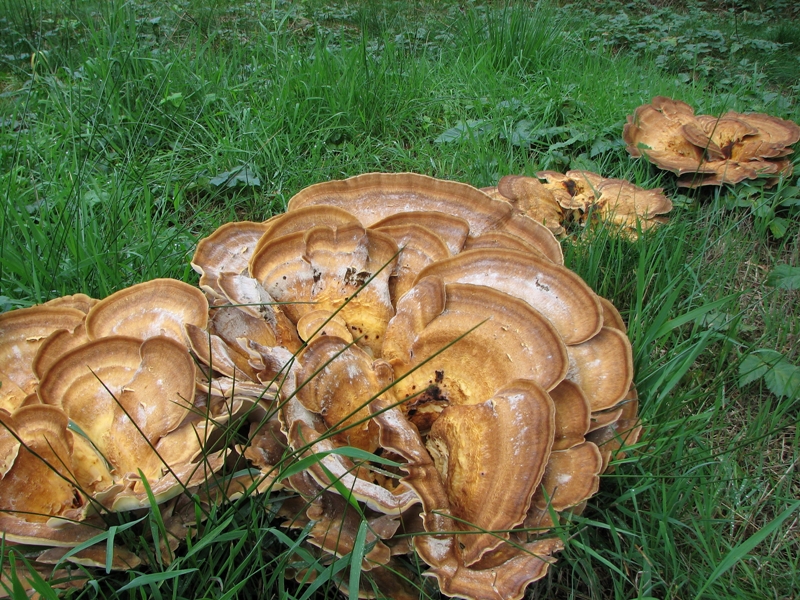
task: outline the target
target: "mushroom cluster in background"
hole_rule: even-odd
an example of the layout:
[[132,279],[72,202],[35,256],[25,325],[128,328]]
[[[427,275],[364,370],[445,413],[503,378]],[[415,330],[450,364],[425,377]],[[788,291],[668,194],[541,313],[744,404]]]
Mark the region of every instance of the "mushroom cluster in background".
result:
[[667,221],[663,215],[672,210],[672,203],[664,194],[662,189],[644,189],[622,179],[605,178],[593,172],[582,170],[571,170],[564,174],[553,171],[538,172],[536,177],[509,175],[502,178],[496,187],[482,188],[484,192],[493,197],[511,203],[517,213],[526,215],[543,224],[556,236],[563,236],[566,232],[564,225],[570,221],[585,226],[592,219],[608,223],[619,228],[619,232],[634,240],[640,231],[644,231]]
[[761,113],[739,113],[730,111],[721,116],[695,115],[692,107],[681,101],[659,96],[650,103],[639,107],[628,118],[622,136],[632,157],[644,156],[660,168],[678,174],[678,186],[692,188],[709,185],[736,184],[746,179],[767,178],[767,185],[774,185],[780,175],[789,176],[792,171],[792,162],[786,157],[793,152],[790,146],[800,141],[800,127],[793,122]]
[[[100,302],[77,296],[0,316],[0,421],[0,528],[11,542],[70,547],[96,533],[103,512],[147,507],[143,475],[157,500],[177,513],[180,491],[245,460],[257,477],[242,484],[251,493],[281,491],[284,525],[310,529],[305,547],[325,564],[354,550],[362,521],[368,523],[359,597],[374,597],[374,587],[391,598],[418,598],[404,555],[417,554],[448,597],[520,599],[527,585],[543,576],[565,542],[555,531],[561,518],[582,511],[614,454],[639,437],[631,348],[619,312],[564,265],[560,245],[550,230],[512,205],[467,185],[418,175],[374,173],[310,186],[291,199],[287,212],[262,223],[228,223],[200,242],[193,259],[202,291],[173,280],[158,280],[123,290]],[[245,415],[246,432],[225,448],[218,435],[234,415]],[[507,198],[519,200],[526,178],[504,178],[499,191]],[[307,458],[305,469],[284,477],[286,465]],[[34,478],[42,482],[35,492],[20,482]]]

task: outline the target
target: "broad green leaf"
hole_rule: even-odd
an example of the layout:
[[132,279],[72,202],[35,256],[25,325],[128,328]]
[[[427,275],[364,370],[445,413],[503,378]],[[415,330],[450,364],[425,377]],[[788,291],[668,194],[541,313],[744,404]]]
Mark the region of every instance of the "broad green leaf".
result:
[[460,141],[472,137],[477,137],[491,130],[491,125],[481,118],[476,120],[458,121],[456,126],[447,130],[434,139],[434,143],[444,143]]
[[782,238],[786,233],[788,229],[789,225],[789,220],[779,217],[775,217],[769,224],[769,228],[772,234],[777,238]]
[[738,383],[740,387],[757,380],[761,378],[783,357],[780,353],[770,350],[757,350],[746,357],[739,366],[739,379]]
[[790,398],[795,397],[800,395],[800,368],[783,359],[764,375],[764,380],[769,390],[774,394],[779,397],[785,396]]
[[241,187],[261,187],[260,179],[248,166],[243,166],[232,170],[221,173],[209,180],[210,184],[217,187],[224,186],[228,188]]
[[739,383],[740,387],[757,380],[763,378],[768,390],[779,397],[792,397],[800,394],[800,367],[793,365],[781,354],[773,350],[761,349],[753,352],[743,360],[739,368]]
[[795,267],[785,264],[778,264],[770,273],[766,282],[767,285],[781,289],[795,290],[800,289],[800,267]]

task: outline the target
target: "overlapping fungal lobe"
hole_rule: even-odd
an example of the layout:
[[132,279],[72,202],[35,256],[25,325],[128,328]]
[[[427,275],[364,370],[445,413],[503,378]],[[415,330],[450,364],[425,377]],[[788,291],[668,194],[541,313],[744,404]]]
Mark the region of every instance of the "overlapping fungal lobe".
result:
[[565,230],[562,224],[563,216],[561,208],[554,194],[543,185],[537,178],[513,175],[507,175],[500,179],[497,188],[497,197],[511,203],[515,210],[546,226],[554,235],[559,236],[564,234]]
[[501,547],[490,553],[479,563],[470,567],[464,565],[458,558],[454,539],[423,535],[414,539],[415,550],[422,559],[433,568],[424,575],[436,578],[444,595],[472,600],[519,600],[524,596],[525,588],[532,582],[542,578],[555,560],[552,555],[564,548],[560,538],[548,538],[527,542],[517,536],[510,542],[503,543]]
[[432,426],[426,445],[443,480],[449,501],[450,513],[458,522],[459,528],[470,532],[456,534],[460,560],[466,567],[475,564],[488,552],[498,547],[508,536],[507,531],[517,526],[524,520],[532,496],[542,477],[552,445],[555,423],[555,410],[552,400],[541,387],[529,380],[519,380],[511,383],[484,402],[467,405],[452,404],[445,408]]
[[85,317],[85,313],[73,307],[40,305],[34,307],[13,311],[0,315],[0,409],[12,412],[21,406],[28,395],[35,392],[38,378],[33,367],[33,362],[41,346],[50,335],[59,331],[71,333],[78,329]]
[[496,248],[487,248],[465,252],[427,267],[418,275],[418,281],[426,277],[440,277],[444,283],[465,283],[494,289],[524,301],[548,319],[554,326],[566,344],[576,344],[587,340],[597,333],[602,325],[602,313],[596,296],[578,276],[566,268],[518,251]]
[[97,534],[97,524],[90,522],[85,524],[69,522],[81,518],[86,509],[87,499],[79,492],[74,470],[72,433],[67,430],[67,416],[57,408],[39,405],[18,408],[13,414],[0,409],[0,530],[7,541],[16,543],[51,546],[72,546],[89,539]]
[[561,208],[564,221],[573,220],[585,225],[590,217],[622,227],[621,233],[635,239],[639,229],[645,231],[664,222],[665,218],[661,216],[672,210],[672,203],[663,193],[662,189],[644,189],[626,180],[607,178],[593,172],[582,170],[571,170],[564,174],[548,171],[538,172],[537,176],[547,181],[542,187],[553,194]]
[[314,310],[335,310],[346,322],[358,344],[376,354],[380,349],[386,325],[394,313],[389,290],[389,278],[392,274],[398,251],[397,245],[388,235],[355,224],[338,227],[319,226],[279,237],[263,245],[253,257],[250,267],[251,274],[276,301],[287,303],[282,308],[295,324],[306,314]]
[[166,336],[182,344],[186,344],[185,324],[192,324],[202,328],[207,325],[209,307],[205,296],[197,288],[173,279],[156,279],[123,289],[100,301],[91,308],[86,316],[85,326],[88,337],[93,340],[111,336],[125,336],[141,339],[158,336]]
[[520,237],[537,247],[545,256],[558,263],[564,263],[560,246],[547,228],[534,220],[516,213],[509,203],[494,199],[477,189],[465,184],[408,173],[393,174],[383,173],[371,173],[343,180],[317,184],[303,190],[289,201],[289,212],[313,205],[331,205],[343,208],[357,217],[364,226],[370,227],[380,222],[384,224],[395,215],[411,212],[437,212],[463,219],[469,225],[469,236],[474,237],[490,231],[502,231]]
[[421,280],[398,304],[398,313],[387,330],[384,356],[392,365],[398,380],[393,389],[398,398],[407,399],[402,408],[422,431],[427,430],[442,410],[450,404],[477,404],[486,400],[509,381],[524,378],[537,382],[543,389],[549,389],[564,377],[566,370],[566,349],[557,331],[549,321],[523,301],[488,287],[455,283],[446,285],[439,277],[429,277]]
[[194,417],[190,410],[194,399],[196,374],[194,362],[185,346],[169,338],[158,336],[143,341],[135,338],[112,336],[92,341],[69,352],[47,371],[39,384],[38,393],[43,404],[60,408],[78,427],[89,443],[82,446],[88,455],[96,454],[96,464],[109,464],[109,471],[86,485],[90,491],[100,493],[111,483],[123,486],[101,500],[113,510],[125,510],[150,505],[140,479],[141,475],[147,478],[157,499],[166,499],[180,492],[185,485],[195,484],[206,477],[204,470],[218,468],[222,459],[219,453],[205,457],[206,464],[196,464],[204,444],[207,423]]
[[211,296],[222,296],[222,291],[218,284],[218,278],[223,273],[239,275],[245,272],[257,243],[268,228],[268,224],[243,221],[227,223],[220,227],[213,233],[199,242],[191,262],[192,266],[200,275],[199,286]]
[[634,157],[645,156],[660,168],[679,174],[678,186],[694,188],[705,185],[735,184],[747,179],[768,177],[768,185],[775,184],[779,175],[791,175],[793,165],[785,157],[793,151],[788,147],[800,141],[800,127],[793,122],[758,113],[738,113],[731,111],[719,117],[707,115],[695,115],[693,109],[683,102],[657,96],[651,103],[639,107],[629,116],[623,132],[623,138],[628,145],[627,150]]
[[642,432],[642,423],[638,416],[638,409],[639,405],[638,394],[635,387],[631,385],[628,393],[620,404],[617,418],[604,423],[600,427],[594,428],[587,435],[587,439],[596,445],[599,449],[602,461],[602,472],[611,472],[615,469],[610,463],[613,458],[623,459],[626,454],[620,450],[626,446],[631,446],[637,442]]

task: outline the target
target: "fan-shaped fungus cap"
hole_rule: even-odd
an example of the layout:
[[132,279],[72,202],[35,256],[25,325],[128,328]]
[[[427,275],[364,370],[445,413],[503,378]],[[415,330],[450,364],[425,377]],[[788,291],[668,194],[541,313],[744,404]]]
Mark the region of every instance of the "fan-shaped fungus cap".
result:
[[444,538],[424,535],[415,537],[414,546],[420,557],[433,568],[424,575],[435,577],[442,592],[447,595],[473,600],[521,600],[528,584],[544,577],[548,568],[555,560],[551,555],[564,548],[559,538],[548,538],[526,543],[520,540],[514,540],[514,544],[505,543],[476,565],[466,566],[458,560],[453,537]]
[[279,305],[256,280],[245,275],[235,275],[231,273],[221,273],[218,279],[218,285],[224,296],[230,303],[243,312],[264,322],[271,332],[275,345],[283,346],[293,352],[299,350],[301,344],[294,326]]
[[42,378],[45,372],[65,354],[71,350],[90,341],[82,323],[72,331],[64,330],[57,330],[43,340],[31,364],[31,367],[38,380]]
[[267,243],[282,236],[305,231],[317,226],[326,226],[334,229],[340,227],[355,225],[362,225],[357,217],[344,209],[334,206],[321,204],[306,206],[297,210],[279,215],[270,220],[267,229],[259,241],[253,253],[257,253]]
[[332,336],[340,338],[349,344],[353,342],[353,338],[347,326],[347,323],[337,314],[329,310],[319,309],[305,314],[297,323],[297,330],[301,339],[309,344],[314,338],[326,336]]
[[451,254],[445,241],[437,234],[425,227],[413,224],[403,225],[373,226],[373,230],[379,231],[391,237],[400,249],[393,273],[389,281],[391,297],[394,303],[412,287],[418,273],[427,265],[450,256]]
[[202,239],[198,244],[191,262],[193,269],[200,274],[199,286],[213,295],[221,295],[221,291],[216,283],[220,274],[226,272],[238,275],[246,271],[251,257],[258,242],[268,228],[268,223],[259,223],[243,221],[224,224],[207,237]]
[[[148,479],[153,493],[160,502],[173,496],[191,482],[206,479],[202,469],[190,463],[203,448],[205,423],[195,423],[188,413],[194,397],[196,375],[194,363],[185,347],[169,338],[155,337],[144,340],[112,336],[93,341],[68,353],[46,373],[39,386],[38,393],[44,404],[61,407],[111,465],[114,482],[129,481],[131,489],[122,494],[113,494],[105,500],[115,511],[138,508],[148,503],[146,491],[138,480],[140,469]],[[208,463],[220,466],[219,456],[208,455]],[[162,474],[165,463],[169,471],[167,475]]]
[[365,229],[358,224],[334,228],[322,226],[280,237],[266,244],[254,255],[250,268],[252,276],[259,280],[271,296],[280,302],[297,302],[283,306],[287,315],[295,323],[306,313],[316,309],[335,310],[341,308],[338,314],[346,321],[358,343],[378,354],[386,325],[394,313],[389,292],[388,280],[392,272],[398,251],[397,244],[388,236],[379,232]]
[[86,318],[86,332],[91,340],[114,335],[133,337],[141,340],[157,336],[167,336],[186,345],[186,336],[183,324],[190,323],[205,329],[208,318],[208,303],[204,295],[196,288],[174,279],[155,279],[119,291],[98,302],[89,312]]
[[637,415],[638,411],[638,396],[635,387],[631,386],[630,390],[622,404],[618,419],[587,434],[587,439],[597,445],[602,457],[602,472],[613,472],[613,466],[608,467],[612,457],[622,458],[626,455],[619,450],[626,445],[631,445],[637,442],[642,431],[642,427]]
[[558,512],[579,504],[596,493],[599,487],[599,476],[602,471],[603,463],[600,453],[596,445],[590,442],[585,442],[572,448],[551,452],[541,483],[541,487],[534,496],[534,502],[537,508],[543,510],[550,506]]
[[632,349],[627,337],[617,329],[603,327],[598,334],[585,342],[567,347],[570,362],[570,366],[567,378],[579,385],[586,395],[593,412],[608,409],[615,405],[625,397],[632,382],[633,370]]
[[643,222],[659,215],[664,214],[672,210],[672,203],[663,193],[662,188],[646,190],[625,180],[615,179],[605,179],[599,184],[598,188],[600,195],[597,201],[597,210],[601,218],[634,229],[639,221]]
[[393,389],[399,398],[408,398],[402,409],[418,421],[421,429],[427,428],[446,404],[477,404],[485,401],[508,382],[515,379],[531,379],[546,389],[555,386],[565,375],[564,347],[558,334],[549,321],[525,302],[491,288],[477,285],[451,284],[445,286],[439,278],[431,277],[422,280],[400,300],[396,317],[390,322],[383,350],[384,356],[392,365],[398,380]]
[[74,507],[73,503],[76,499],[76,490],[69,471],[72,463],[72,435],[67,429],[67,416],[59,409],[39,405],[20,408],[11,415],[0,411],[0,448],[6,451],[0,489],[0,511],[9,512],[24,521],[43,522],[54,516],[62,515]]
[[651,104],[639,106],[629,117],[623,131],[623,138],[627,145],[627,150],[632,157],[645,156],[661,168],[672,171],[679,175],[698,172],[713,173],[714,169],[702,166],[703,160],[703,151],[683,136],[683,124],[694,122],[694,111],[685,103],[662,97],[656,97]]
[[424,227],[438,235],[447,244],[450,254],[454,255],[460,252],[470,233],[470,224],[464,219],[454,215],[441,212],[429,211],[409,211],[392,214],[375,223],[371,227],[376,228],[415,225]]
[[546,226],[554,235],[561,235],[565,231],[561,223],[563,216],[559,205],[553,193],[540,183],[538,179],[531,177],[508,175],[500,179],[497,188],[502,197],[508,200],[517,211],[530,217]]
[[[391,490],[361,477],[364,467],[357,469],[353,461],[333,453],[337,446],[329,439],[325,439],[314,429],[301,419],[292,421],[287,437],[292,448],[309,448],[302,456],[314,454],[321,455],[320,460],[306,470],[319,485],[330,488],[333,481],[338,481],[348,490],[353,498],[364,503],[371,509],[381,513],[398,515],[420,501],[416,493],[404,485],[400,485]],[[290,400],[287,405],[294,401]],[[282,416],[282,420],[287,420]]]
[[427,447],[444,482],[452,515],[458,519],[460,528],[475,531],[456,535],[460,550],[460,558],[466,566],[474,564],[508,537],[507,531],[524,521],[531,497],[543,474],[554,436],[554,405],[547,393],[532,381],[516,380],[484,402],[468,405],[449,405],[433,425],[428,438]]
[[73,436],[67,429],[67,416],[60,410],[50,406],[35,405],[21,408],[11,414],[0,409],[0,485],[0,531],[7,542],[51,546],[73,546],[89,539],[98,533],[98,523],[93,521],[82,523],[73,520],[83,518],[87,507],[84,496],[77,492],[74,474]]
[[597,333],[602,325],[602,312],[596,296],[591,290],[576,274],[564,267],[518,251],[502,249],[485,248],[461,253],[454,257],[440,261],[425,268],[418,276],[418,281],[425,277],[432,276],[440,277],[446,283],[466,283],[490,287],[523,300],[546,317],[556,328],[566,344],[576,344],[588,339]]
[[[313,524],[309,533],[309,542],[314,545],[337,557],[342,557],[353,551],[362,518],[358,512],[341,496],[320,490],[319,495],[310,505],[306,512],[308,518]],[[379,564],[387,564],[391,558],[391,551],[380,539],[393,536],[399,524],[396,516],[380,514],[367,519],[368,529],[363,543],[369,548],[363,556],[361,566],[362,571],[368,571]]]
[[572,178],[569,174],[578,172],[569,172],[565,174],[553,171],[542,171],[535,174],[548,182],[543,186],[553,194],[559,205],[566,210],[578,210],[585,211],[596,201],[596,191],[591,179],[586,176]]
[[496,227],[498,223],[510,217],[511,209],[508,204],[493,200],[475,188],[466,184],[410,173],[369,173],[343,180],[320,183],[306,188],[290,199],[288,208],[290,212],[306,206],[321,204],[337,206],[355,215],[364,226],[370,226],[394,214],[412,211],[435,211],[457,216],[468,222],[471,235],[476,235]]
[[583,442],[590,426],[590,412],[588,400],[579,386],[572,382],[565,379],[549,392],[555,406],[555,433],[553,447],[554,451],[568,449]]
[[69,295],[55,298],[43,304],[46,306],[57,308],[71,308],[79,310],[85,314],[89,311],[91,307],[95,305],[99,300],[92,298],[85,294],[79,293],[80,294]]
[[359,347],[350,345],[339,337],[324,336],[315,339],[299,356],[300,368],[297,374],[299,387],[296,396],[306,409],[321,416],[328,431],[339,431],[333,437],[334,441],[373,452],[377,447],[377,425],[370,420],[369,402],[382,391],[383,384],[373,369],[373,359]]

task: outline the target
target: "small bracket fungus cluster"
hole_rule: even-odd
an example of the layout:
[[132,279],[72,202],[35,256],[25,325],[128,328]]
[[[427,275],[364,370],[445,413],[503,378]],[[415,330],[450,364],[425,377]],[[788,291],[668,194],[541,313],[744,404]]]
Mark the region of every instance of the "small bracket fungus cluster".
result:
[[790,146],[800,141],[800,127],[795,123],[765,114],[728,112],[718,117],[707,115],[695,115],[692,107],[681,101],[659,96],[652,99],[652,103],[640,106],[628,118],[622,134],[629,154],[634,157],[644,156],[660,168],[678,174],[678,186],[692,188],[708,185],[736,184],[746,179],[767,178],[767,185],[774,185],[780,175],[789,176],[792,171],[792,162],[786,157],[793,152]]
[[[65,550],[87,541],[105,527],[105,514],[151,507],[148,491],[160,505],[187,489],[205,483],[210,474],[221,467],[227,451],[206,452],[206,441],[214,428],[203,407],[205,396],[197,393],[197,368],[188,348],[184,326],[190,323],[205,328],[209,309],[204,295],[191,285],[172,280],[155,280],[120,291],[100,302],[83,295],[63,297],[43,305],[0,314],[0,531],[6,543],[50,547],[35,559],[40,564],[56,563]],[[88,548],[68,560],[84,565],[105,565],[105,552]],[[114,568],[131,568],[142,561],[119,547],[115,552]],[[178,538],[170,542],[177,548]]]
[[[128,510],[146,505],[141,479],[145,475],[175,531],[188,531],[176,493],[222,466],[226,453],[248,462],[252,474],[239,491],[280,492],[286,527],[308,528],[304,550],[327,564],[352,551],[365,521],[367,528],[359,597],[374,597],[374,587],[390,598],[417,598],[414,577],[404,556],[415,552],[445,595],[473,599],[519,599],[528,584],[542,577],[564,544],[554,530],[563,516],[582,511],[614,454],[639,436],[631,350],[620,314],[564,265],[560,246],[550,229],[514,206],[467,185],[418,175],[377,173],[310,186],[291,198],[287,212],[262,223],[228,223],[200,242],[192,261],[203,291],[165,280],[134,286],[88,308],[46,305],[0,316],[3,395],[0,399],[0,527],[11,541],[70,546],[85,538],[83,521],[104,510]],[[231,415],[247,415],[247,442],[215,451],[209,440]],[[34,495],[19,482],[38,469],[42,490]],[[288,457],[306,468],[283,476]],[[300,567],[294,574],[300,581],[311,575]]]
[[572,170],[564,174],[552,171],[537,172],[536,177],[510,175],[502,178],[496,187],[481,189],[492,197],[511,203],[515,211],[542,223],[557,237],[565,234],[564,223],[575,222],[585,226],[590,218],[609,223],[618,227],[623,235],[635,239],[640,231],[645,231],[667,220],[662,216],[672,210],[672,203],[663,193],[662,188],[646,190],[625,180],[605,178],[589,171]]

